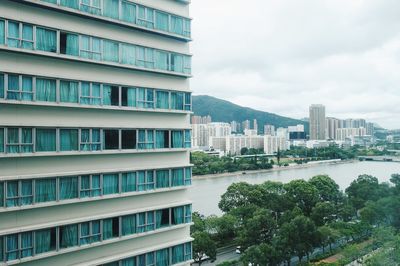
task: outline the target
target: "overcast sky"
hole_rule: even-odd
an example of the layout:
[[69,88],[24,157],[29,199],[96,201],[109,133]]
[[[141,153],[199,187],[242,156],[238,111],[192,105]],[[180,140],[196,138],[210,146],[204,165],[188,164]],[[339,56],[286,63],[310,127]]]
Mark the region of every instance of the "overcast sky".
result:
[[193,19],[193,36],[192,51],[194,55],[192,88],[196,94],[206,94],[225,99],[241,105],[296,118],[308,117],[308,106],[313,103],[320,103],[326,105],[327,115],[342,118],[363,118],[377,123],[386,128],[400,128],[400,0],[222,0],[193,0],[191,4],[191,15]]

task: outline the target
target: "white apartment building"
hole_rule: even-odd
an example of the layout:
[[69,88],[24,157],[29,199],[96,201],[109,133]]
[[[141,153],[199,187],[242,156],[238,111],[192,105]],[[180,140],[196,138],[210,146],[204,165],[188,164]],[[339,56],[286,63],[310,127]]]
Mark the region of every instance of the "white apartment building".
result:
[[221,151],[225,153],[226,151],[226,141],[228,137],[210,137],[209,144],[212,149]]
[[193,147],[197,148],[200,147],[208,147],[209,145],[209,136],[208,125],[206,124],[193,124],[191,125],[192,129],[192,143]]
[[325,132],[326,128],[325,123],[325,106],[320,104],[314,104],[309,107],[309,112],[310,134],[310,140],[324,140],[326,139]]
[[247,148],[263,149],[264,147],[264,137],[262,136],[252,135],[248,136],[242,135],[231,135],[226,137],[226,154],[235,155],[240,155],[241,153],[241,149],[246,147]]
[[343,141],[347,138],[353,136],[365,136],[366,134],[366,129],[364,128],[338,128],[336,134],[336,140]]
[[71,265],[189,265],[192,260],[192,250],[190,234],[191,216],[191,204],[186,188],[191,185],[191,167],[189,163],[191,96],[189,85],[191,73],[189,0],[1,0],[0,6],[0,265],[58,266]]
[[218,122],[215,122],[207,124],[208,128],[208,133],[209,137],[222,137],[231,135],[232,130],[231,129],[231,125],[228,123]]
[[278,150],[284,151],[282,150],[287,150],[287,142],[286,138],[282,137],[267,135],[265,135],[264,138],[264,153],[269,154],[274,154],[278,152]]
[[326,138],[329,139],[335,140],[336,138],[336,133],[338,128],[341,128],[341,120],[340,120],[336,118],[331,117],[327,117],[326,120]]
[[245,129],[244,131],[244,135],[247,136],[256,136],[257,134],[257,130],[253,129]]
[[280,127],[281,128],[277,128],[276,132],[276,136],[279,137],[285,138],[286,140],[289,139],[289,135],[288,137],[289,133],[288,128],[284,128]]
[[266,125],[268,124],[264,125],[264,135],[270,135],[274,136],[275,134],[275,126],[271,125]]

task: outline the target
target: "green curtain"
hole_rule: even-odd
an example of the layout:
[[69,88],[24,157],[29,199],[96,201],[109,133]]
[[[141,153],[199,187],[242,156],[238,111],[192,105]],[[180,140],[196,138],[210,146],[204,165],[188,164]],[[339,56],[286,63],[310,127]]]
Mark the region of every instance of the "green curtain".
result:
[[146,231],[150,231],[155,229],[155,223],[154,218],[155,212],[153,211],[149,211],[151,212],[147,212],[147,222]]
[[6,253],[7,253],[6,257],[6,261],[9,261],[17,259],[19,257],[18,254],[19,250],[18,245],[18,234],[14,234],[10,235],[7,235],[6,238]]
[[184,28],[183,30],[184,36],[189,37],[191,37],[191,20],[187,19],[184,19],[183,22],[183,28]]
[[154,149],[154,131],[152,130],[147,130],[147,136],[146,149]]
[[183,73],[183,56],[181,55],[172,53],[171,56],[171,69],[169,70],[173,71]]
[[21,139],[22,143],[21,148],[21,152],[28,153],[33,152],[33,136],[32,131],[34,131],[30,128],[22,128],[22,134]]
[[52,52],[57,52],[56,33],[56,31],[46,29],[38,27],[36,29],[36,49],[38,50]]
[[180,169],[173,169],[172,172],[172,186],[180,186],[184,185],[184,172],[182,168],[178,168]]
[[72,103],[78,103],[78,93],[79,83],[77,82],[67,81],[61,80],[60,83],[60,100],[61,102]]
[[192,220],[192,205],[186,205],[184,209],[185,209],[185,221],[183,222],[187,223],[190,223]]
[[184,223],[184,208],[182,205],[181,207],[177,207],[173,208],[174,219],[173,219],[172,223],[175,224],[175,225]]
[[76,176],[72,177],[66,177],[60,178],[59,185],[60,200],[62,200],[78,198],[78,177],[74,177]]
[[165,188],[169,187],[169,170],[157,170],[156,173],[156,188]]
[[192,171],[191,167],[187,167],[186,169],[185,167],[185,185],[191,185],[192,183]]
[[188,111],[191,111],[192,107],[191,98],[191,93],[185,93],[185,97],[184,101],[185,99],[184,106],[185,108],[184,109]]
[[[104,61],[117,62],[119,61],[119,44],[116,42],[107,40],[103,40],[103,59]],[[110,1],[112,0],[108,0]]]
[[33,25],[23,24],[22,31],[22,48],[27,49],[33,50]]
[[60,151],[77,151],[78,149],[78,129],[60,129]]
[[18,48],[19,46],[19,37],[20,39],[19,30],[19,24],[18,22],[8,21],[8,32],[7,45],[10,47],[14,47]]
[[144,171],[139,171],[138,174],[138,191],[145,191],[146,189],[146,184],[145,186],[146,180],[146,172]]
[[85,12],[93,14],[100,15],[100,8],[101,4],[100,1],[102,0],[81,0],[82,5],[81,3],[80,9]]
[[155,68],[157,69],[164,70],[168,70],[168,53],[160,50],[156,50],[155,53]]
[[51,102],[55,102],[56,100],[56,80],[37,78],[36,81],[36,100],[41,101]]
[[171,31],[179,35],[183,35],[183,18],[175,16],[171,16]]
[[183,148],[184,146],[183,132],[181,131],[172,131],[172,148]]
[[6,206],[9,207],[14,207],[19,205],[18,192],[18,181],[8,181],[7,184],[7,195]]
[[56,180],[54,179],[39,179],[35,181],[35,201],[36,203],[54,201],[56,200]]
[[96,151],[101,150],[101,143],[100,137],[101,139],[100,130],[101,129],[92,129],[92,142],[95,143],[91,145],[91,150]]
[[160,11],[156,11],[156,23],[155,28],[159,30],[165,31],[169,31],[169,18],[168,14]]
[[88,82],[82,82],[81,85],[81,97],[80,102],[83,104],[90,104],[90,95],[91,97],[90,90],[90,83]]
[[80,223],[80,244],[83,245],[91,243],[90,230],[90,222]]
[[33,233],[31,232],[24,232],[26,233],[21,233],[20,238],[21,236],[21,258],[29,257],[33,255]]
[[[66,33],[66,54],[69,55],[78,56],[79,54],[79,36],[75,34]],[[69,1],[71,0],[67,0]]]
[[155,186],[154,177],[154,171],[147,171],[147,179],[146,181],[147,185],[146,190],[153,190]]
[[172,92],[171,95],[171,103],[172,109],[179,110],[184,110],[184,93],[178,92]]
[[146,61],[145,54],[145,48],[140,46],[137,46],[136,48],[137,58],[136,65],[141,67],[145,67],[145,59]]
[[146,254],[146,265],[153,266],[154,264],[154,252],[150,252]]
[[149,28],[153,28],[154,26],[154,22],[153,9],[147,8],[143,6],[138,6],[138,24],[145,27]]
[[38,254],[44,253],[52,250],[51,243],[51,229],[45,229],[47,230],[43,230],[35,231],[35,253]]
[[18,153],[20,152],[19,145],[19,129],[17,128],[8,128],[7,133],[7,152],[10,153]]
[[105,85],[104,83],[103,88],[103,105],[111,105],[111,97],[112,91],[110,90],[112,90],[110,85]]
[[60,0],[60,5],[63,6],[75,9],[79,9],[79,0]]
[[2,20],[0,20],[0,44],[4,44],[5,42],[5,22]]
[[34,100],[33,99],[33,84],[32,77],[26,76],[22,76],[22,91],[21,100],[30,101]]
[[144,212],[142,213],[140,213],[136,216],[138,217],[137,230],[138,233],[141,233],[146,231],[146,213]]
[[184,261],[184,244],[180,244],[182,245],[179,245],[172,247],[172,264],[176,264]]
[[183,57],[184,63],[183,61],[184,67],[183,72],[186,74],[191,74],[191,57],[189,56],[185,56]]
[[156,251],[156,266],[168,266],[169,264],[169,249],[167,248],[165,249],[164,249]]
[[101,105],[101,85],[98,83],[92,83],[92,95],[91,104],[96,105]]
[[103,0],[103,15],[111,18],[118,19],[119,17],[119,0]]
[[113,238],[113,219],[103,219],[103,240],[105,240]]
[[121,46],[121,63],[124,64],[135,65],[135,55],[136,49],[135,51],[135,46],[133,45],[122,43]]
[[91,195],[92,197],[96,197],[101,195],[101,188],[100,175],[92,175],[92,188]]
[[37,152],[41,152],[56,151],[56,130],[54,129],[36,129],[36,150]]
[[60,227],[60,248],[66,248],[76,246],[78,245],[78,225],[76,224],[72,225],[68,225]]
[[21,200],[20,204],[23,205],[31,205],[33,202],[33,193],[32,180],[22,180],[21,183]]
[[119,178],[118,174],[107,174],[103,175],[103,195],[114,194],[118,193],[119,191]]
[[134,107],[136,107],[137,103],[136,105],[136,88],[127,88],[127,106]]
[[122,236],[129,235],[136,233],[136,216],[134,215],[130,215],[126,216],[123,216],[122,219]]
[[83,175],[85,176],[81,176],[80,187],[80,197],[83,198],[89,197],[91,196],[90,189],[90,176],[88,175]]
[[20,89],[19,84],[19,76],[17,75],[8,75],[8,80],[7,95],[7,99],[18,100],[20,100],[20,96],[19,93]]
[[161,130],[157,130],[156,133],[156,148],[159,149],[166,148],[165,145],[166,147],[165,138],[165,132],[167,131]]
[[122,266],[136,266],[136,257],[132,257],[134,258],[130,258],[122,260]]
[[162,227],[161,224],[162,226],[162,216],[163,210],[158,210],[154,213],[156,213],[156,229],[158,229]]
[[136,23],[136,5],[127,1],[122,1],[122,10],[121,19],[124,21],[132,23]]
[[[0,73],[0,98],[4,98],[4,93],[5,95],[4,91],[5,89],[4,74]],[[1,24],[1,20],[0,22]],[[1,35],[0,37],[1,39]]]
[[129,192],[136,191],[136,173],[134,172],[130,172],[132,173],[123,173],[122,176],[122,192]]
[[169,109],[169,92],[163,91],[156,91],[156,98],[157,100],[156,107],[162,109]]
[[184,260],[187,261],[192,259],[192,243],[191,242],[183,244],[185,245],[185,256]]

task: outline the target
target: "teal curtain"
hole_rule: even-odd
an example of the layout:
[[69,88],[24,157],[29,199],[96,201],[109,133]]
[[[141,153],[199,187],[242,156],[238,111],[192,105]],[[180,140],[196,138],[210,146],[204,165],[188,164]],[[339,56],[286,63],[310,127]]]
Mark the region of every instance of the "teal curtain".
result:
[[77,151],[78,149],[78,129],[60,129],[60,151]]
[[[0,207],[4,207],[4,182],[0,182]],[[0,242],[0,246],[1,248],[1,244]],[[1,239],[0,241],[1,243]]]
[[134,65],[135,65],[135,55],[136,49],[135,51],[135,46],[133,45],[122,43],[121,46],[121,63],[125,64]]
[[90,226],[90,222],[80,223],[80,244],[83,245],[91,243]]
[[185,256],[184,260],[187,261],[192,259],[192,243],[191,242],[183,244],[185,245]]
[[122,236],[129,235],[136,233],[136,216],[134,215],[130,215],[126,216],[123,216],[122,219]]
[[0,44],[4,44],[5,42],[5,22],[2,20],[0,20]]
[[179,110],[184,110],[184,93],[178,92],[171,92],[171,105],[172,109]]
[[42,0],[42,1],[54,4],[57,4],[57,0]]
[[155,53],[155,68],[157,69],[164,70],[168,70],[168,53],[160,50],[156,50]]
[[59,190],[60,196],[59,194],[60,200],[73,199],[78,198],[78,177],[74,177],[76,176],[72,177],[64,177],[60,178],[59,183]]
[[38,27],[36,29],[36,49],[38,50],[52,52],[57,52],[56,33],[56,31],[46,29]]
[[183,56],[178,54],[173,54],[172,52],[171,57],[171,69],[169,70],[173,71],[183,73]]
[[101,129],[92,129],[92,140],[93,144],[91,146],[91,150],[96,151],[101,150],[101,143],[100,137],[101,139],[100,130]]
[[32,152],[33,152],[33,138],[32,129],[30,128],[22,128],[22,134],[21,139],[22,143],[21,148],[21,152],[27,153]]
[[185,140],[185,148],[191,148],[191,130],[185,130],[184,132],[185,136],[184,134]]
[[173,208],[173,219],[172,223],[175,224],[175,225],[184,223],[184,208],[182,205],[181,207],[177,207]]
[[146,172],[144,171],[139,171],[138,174],[138,191],[145,191],[146,189]]
[[[5,92],[4,94],[5,88],[4,74],[1,74],[0,72],[0,98],[4,98]],[[1,24],[1,20],[0,22]],[[0,37],[1,39],[1,35]]]
[[21,240],[21,252],[20,257],[23,258],[27,257],[32,256],[33,252],[33,241],[32,232],[26,232],[20,234]]
[[101,103],[101,87],[99,83],[92,83],[92,95],[91,104],[96,105],[100,105]]
[[56,180],[54,179],[39,179],[35,181],[35,201],[36,203],[54,201],[56,200]]
[[184,36],[189,37],[191,37],[191,21],[188,19],[184,19],[183,22],[183,28],[184,28],[183,30]]
[[38,254],[44,253],[53,250],[51,243],[51,230],[49,229],[45,229],[47,230],[43,230],[35,231],[35,253]]
[[184,68],[183,70],[185,71],[182,71],[186,74],[191,74],[191,57],[189,56],[185,56],[183,57],[184,61]]
[[145,149],[146,147],[146,130],[139,130],[138,140],[139,144],[138,142],[138,148],[141,149]]
[[171,16],[171,31],[179,35],[183,35],[183,18],[174,16]]
[[138,233],[141,233],[146,231],[146,213],[144,212],[145,213],[140,213],[136,216],[138,217],[137,230]]
[[179,245],[172,247],[172,264],[176,264],[184,261],[184,244],[180,244],[182,245]]
[[85,12],[93,14],[100,15],[100,8],[101,4],[100,1],[102,0],[81,0],[81,4],[80,9]]
[[169,249],[167,248],[165,249],[164,249],[156,251],[156,266],[166,266],[170,265],[169,262]]
[[169,109],[169,92],[163,91],[156,91],[156,100],[157,98],[156,108],[165,109]]
[[118,193],[119,191],[119,178],[118,174],[107,174],[103,175],[103,195],[114,194]]
[[78,93],[79,83],[77,82],[67,81],[61,80],[60,83],[60,100],[61,102],[72,103],[78,103]]
[[8,128],[7,131],[7,152],[10,153],[18,153],[20,152],[19,145],[19,129],[17,128]]
[[178,168],[180,169],[173,169],[172,172],[172,186],[180,186],[184,185],[184,172],[182,168]]
[[33,193],[32,180],[22,180],[21,183],[21,197],[20,204],[23,205],[31,205],[33,202]]
[[145,27],[149,28],[153,28],[154,26],[154,22],[153,9],[147,8],[143,6],[138,6],[138,24]]
[[18,259],[19,255],[18,257],[19,250],[18,252],[18,234],[14,234],[10,235],[7,235],[6,238],[6,243],[7,247],[6,252],[7,253],[6,260],[9,261],[13,260]]
[[[119,44],[116,42],[107,40],[103,40],[103,59],[104,61],[117,62],[119,61]],[[110,1],[112,0],[108,0]]]
[[181,131],[172,131],[172,148],[183,148],[184,146],[183,132]]
[[90,182],[90,176],[88,175],[83,175],[85,176],[81,176],[80,187],[80,197],[83,198],[89,197],[91,196],[90,189],[91,191]]
[[103,88],[103,105],[111,105],[111,99],[112,89],[110,85],[105,85],[104,83]]
[[19,205],[18,190],[18,181],[8,181],[7,184],[7,195],[6,206],[9,207],[14,207]]
[[[66,54],[69,55],[78,56],[79,54],[79,36],[75,34],[66,33]],[[69,1],[71,0],[67,0]]]
[[140,46],[137,46],[136,48],[137,58],[136,58],[137,60],[136,65],[141,67],[145,67],[145,59],[146,61],[145,54],[145,48]]
[[165,31],[169,31],[169,18],[168,14],[160,11],[156,11],[156,24],[155,28],[159,30]]
[[99,219],[98,221],[94,221],[90,222],[92,223],[92,234],[91,241],[93,242],[97,242],[101,240],[100,223]]
[[166,147],[165,138],[165,133],[168,131],[162,130],[157,130],[156,133],[156,147],[157,149],[168,148]]
[[21,99],[27,101],[32,101],[33,99],[33,84],[32,77],[26,76],[22,76],[22,92]]
[[56,130],[54,129],[36,129],[36,151],[39,152],[43,152],[56,151]]
[[5,145],[4,141],[5,143],[4,138],[4,129],[2,128],[0,128],[0,153],[4,153],[4,143]]
[[157,170],[156,173],[156,188],[165,188],[169,187],[169,170]]
[[88,129],[81,129],[81,138],[80,143],[81,141],[80,150],[83,151],[87,151],[91,150],[90,143],[90,130]]
[[92,197],[96,197],[101,195],[101,190],[100,175],[92,175],[92,188],[91,195]]
[[112,231],[113,223],[113,219],[104,219],[103,222],[103,240],[105,240],[113,238],[113,229]]
[[147,171],[147,185],[146,189],[149,190],[153,190],[155,188],[154,175],[154,171]]
[[192,205],[186,205],[184,209],[185,209],[185,221],[183,222],[187,223],[190,223],[192,220]]
[[191,111],[192,107],[191,98],[191,93],[185,93],[185,101],[184,105],[185,107],[184,109],[188,111]]
[[119,17],[119,0],[103,0],[103,15],[111,18],[118,19]]
[[134,172],[130,172],[132,173],[123,173],[122,176],[122,192],[129,192],[136,191],[136,173]]
[[158,210],[155,212],[156,216],[156,229],[158,229],[162,227],[162,218],[163,210]]
[[152,130],[147,130],[147,138],[146,149],[154,149],[154,131]]
[[78,245],[78,225],[76,224],[72,225],[68,225],[60,227],[60,248],[66,248],[76,246]]
[[19,24],[18,22],[8,21],[8,32],[7,45],[10,47],[14,47],[18,48],[20,46],[19,43],[20,36],[19,33]]
[[149,108],[154,108],[154,90],[152,89],[146,89],[146,107]]
[[3,261],[4,259],[3,255],[4,253],[4,249],[3,238],[4,237],[0,236],[0,261]]
[[192,171],[190,167],[186,167],[188,168],[185,168],[185,185],[191,185],[192,183]]
[[22,31],[22,48],[27,49],[33,50],[33,25],[23,24]]
[[90,83],[88,82],[82,82],[81,85],[81,97],[80,102],[83,104],[90,104],[90,95],[91,97],[90,90]]
[[134,258],[130,258],[122,260],[122,266],[136,266],[136,257],[132,257]]
[[19,76],[17,75],[8,75],[8,80],[7,95],[7,99],[18,100],[20,100],[20,96],[19,92],[20,92],[19,80]]
[[150,266],[154,266],[154,252],[150,252],[146,254],[146,265]]
[[130,1],[122,1],[122,10],[121,19],[124,21],[132,23],[136,23],[136,5],[133,3],[128,2]]
[[37,78],[36,81],[36,100],[38,101],[55,102],[56,100],[56,80]]
[[146,231],[150,231],[155,229],[155,223],[154,218],[155,212],[153,211],[149,211],[151,212],[147,212],[147,222]]
[[60,5],[63,6],[75,9],[79,9],[79,0],[60,0]]
[[136,107],[137,106],[136,101],[136,88],[127,88],[127,106],[134,107]]

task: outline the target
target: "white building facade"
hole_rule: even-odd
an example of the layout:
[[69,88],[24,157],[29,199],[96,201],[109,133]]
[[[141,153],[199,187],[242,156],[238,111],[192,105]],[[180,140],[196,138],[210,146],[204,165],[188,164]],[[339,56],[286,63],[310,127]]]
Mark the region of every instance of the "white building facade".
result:
[[242,148],[246,148],[263,149],[264,145],[264,137],[262,136],[253,135],[249,136],[241,135],[233,135],[226,137],[226,154],[235,155],[239,155],[241,154],[241,150]]
[[0,4],[0,230],[0,265],[157,265],[188,265],[193,260],[190,234],[191,206],[186,188],[191,185],[191,167],[189,163],[191,96],[189,88],[191,73],[189,1],[177,0],[101,0],[95,1],[73,0],[29,0],[19,1],[3,0]]
[[264,153],[267,154],[275,154],[280,150],[282,151],[287,150],[287,142],[286,138],[282,137],[267,135],[265,135],[264,138]]

